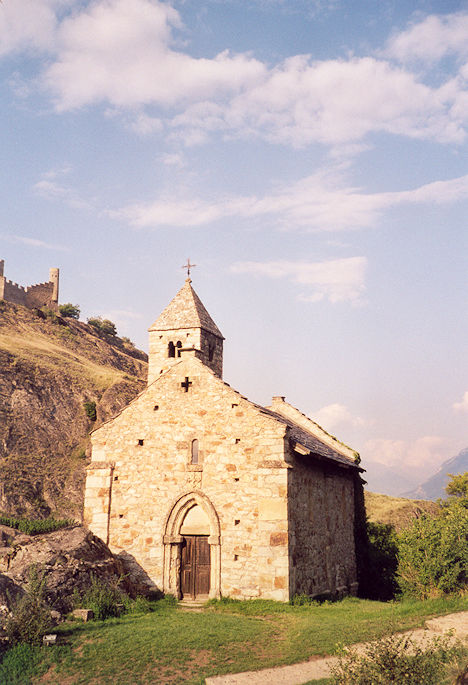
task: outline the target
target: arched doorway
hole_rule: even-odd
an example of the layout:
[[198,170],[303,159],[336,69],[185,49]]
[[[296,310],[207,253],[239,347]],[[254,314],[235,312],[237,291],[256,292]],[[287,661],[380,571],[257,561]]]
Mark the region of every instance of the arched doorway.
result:
[[180,533],[183,539],[181,545],[180,580],[180,593],[182,598],[208,598],[210,587],[210,573],[211,563],[210,546],[208,542],[210,531],[210,523],[207,515],[199,504],[195,504],[186,513],[181,526]]
[[164,577],[163,582],[164,592],[173,594],[180,598],[191,598],[220,597],[220,530],[218,517],[210,500],[201,492],[195,491],[178,498],[171,508],[166,520],[164,538]]

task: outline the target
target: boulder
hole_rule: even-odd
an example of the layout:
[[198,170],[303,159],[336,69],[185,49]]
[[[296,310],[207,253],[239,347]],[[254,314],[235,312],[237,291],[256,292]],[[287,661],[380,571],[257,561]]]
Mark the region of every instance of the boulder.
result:
[[0,570],[4,575],[0,577],[9,580],[15,587],[26,588],[33,568],[45,575],[45,598],[50,607],[64,614],[72,609],[74,591],[81,593],[89,588],[93,577],[104,579],[109,583],[116,584],[129,594],[134,594],[131,584],[125,579],[122,562],[113,555],[105,543],[82,526],[75,526],[49,533],[33,536],[16,536],[12,541],[8,552],[0,556]]
[[0,612],[2,615],[8,613],[12,606],[24,593],[24,591],[20,585],[6,575],[0,574]]

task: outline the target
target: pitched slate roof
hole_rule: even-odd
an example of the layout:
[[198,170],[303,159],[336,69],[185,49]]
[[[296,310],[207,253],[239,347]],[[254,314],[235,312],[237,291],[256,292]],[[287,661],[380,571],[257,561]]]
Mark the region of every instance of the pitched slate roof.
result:
[[289,439],[292,444],[293,450],[297,444],[309,451],[309,455],[334,461],[339,463],[348,467],[356,468],[360,471],[364,470],[356,463],[328,445],[290,419],[265,407],[257,406],[261,409],[262,413],[266,413],[275,419],[289,427]]
[[149,331],[162,331],[176,329],[197,328],[201,328],[223,339],[224,337],[214,322],[191,285],[191,279],[187,278],[184,285],[149,329]]

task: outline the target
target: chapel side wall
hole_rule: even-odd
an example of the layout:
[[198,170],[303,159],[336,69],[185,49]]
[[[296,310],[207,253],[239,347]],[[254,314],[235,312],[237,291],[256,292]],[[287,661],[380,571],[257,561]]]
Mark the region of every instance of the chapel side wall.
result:
[[311,596],[325,594],[342,596],[346,594],[355,594],[357,590],[357,578],[354,527],[354,480],[351,471],[325,465],[313,464],[313,456],[304,458],[295,458],[293,467],[289,472],[289,489],[290,495],[289,508],[291,571],[290,576],[291,594],[305,594]]
[[[289,597],[289,573],[287,499],[287,480],[288,466],[284,461],[284,426],[264,416],[217,378],[194,358],[173,367],[112,422],[104,425],[92,435],[94,458],[114,463],[109,526],[109,543],[112,550],[136,561],[160,590],[167,581],[163,539],[167,517],[179,498],[190,492],[200,493],[211,502],[219,520],[221,548],[219,593],[238,598],[262,597],[286,601]],[[189,464],[192,439],[199,440],[200,466]],[[172,566],[171,574],[177,575],[177,558],[166,559]],[[192,384],[186,393],[180,385],[187,376]]]

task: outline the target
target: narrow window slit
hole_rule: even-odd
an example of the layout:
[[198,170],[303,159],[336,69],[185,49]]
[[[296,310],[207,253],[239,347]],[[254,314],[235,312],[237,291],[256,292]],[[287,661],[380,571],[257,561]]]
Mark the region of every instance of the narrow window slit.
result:
[[191,464],[198,464],[199,462],[199,450],[198,439],[193,439],[191,445]]

